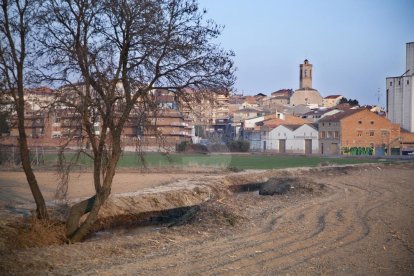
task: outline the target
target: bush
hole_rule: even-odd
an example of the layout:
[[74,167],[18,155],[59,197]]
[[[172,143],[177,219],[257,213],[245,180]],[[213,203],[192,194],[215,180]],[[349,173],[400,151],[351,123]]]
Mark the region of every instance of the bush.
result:
[[247,141],[242,140],[238,140],[236,141],[232,141],[228,143],[228,147],[231,152],[248,152],[250,148],[250,143]]
[[176,145],[176,151],[179,152],[183,152],[187,151],[188,148],[191,143],[192,142],[186,141],[184,141]]
[[176,145],[176,151],[179,152],[187,152],[204,153],[208,152],[208,150],[206,146],[199,144],[194,144],[190,141],[184,141]]

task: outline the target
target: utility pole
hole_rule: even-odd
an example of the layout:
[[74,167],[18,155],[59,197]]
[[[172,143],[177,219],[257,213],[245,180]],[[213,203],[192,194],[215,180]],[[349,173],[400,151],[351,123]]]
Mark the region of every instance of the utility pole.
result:
[[377,90],[377,97],[378,103],[378,107],[380,107],[380,102],[381,92],[379,87]]

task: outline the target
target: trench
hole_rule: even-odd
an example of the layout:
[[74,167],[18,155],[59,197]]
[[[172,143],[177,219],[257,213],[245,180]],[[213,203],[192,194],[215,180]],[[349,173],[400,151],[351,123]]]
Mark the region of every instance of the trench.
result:
[[240,193],[255,192],[260,190],[265,183],[266,182],[255,182],[251,183],[241,184],[229,186],[229,190],[234,193]]
[[112,237],[116,235],[127,235],[140,234],[159,231],[164,228],[183,225],[188,223],[197,213],[200,209],[200,205],[194,205],[192,206],[188,206],[162,210],[156,211],[143,212],[138,214],[117,216],[100,220],[92,233],[87,238],[87,240],[93,240]]
[[[200,210],[203,203],[195,205],[155,211],[144,212],[137,214],[122,215],[101,219],[91,235],[87,238],[90,240],[112,237],[116,235],[132,235],[160,231],[163,229],[175,226],[181,226],[191,223],[192,219]],[[229,186],[228,189],[233,193],[255,193],[260,194],[259,192],[267,182],[251,182],[249,183],[238,184]],[[299,179],[290,179],[295,185],[297,187]],[[285,191],[288,192],[289,189]]]

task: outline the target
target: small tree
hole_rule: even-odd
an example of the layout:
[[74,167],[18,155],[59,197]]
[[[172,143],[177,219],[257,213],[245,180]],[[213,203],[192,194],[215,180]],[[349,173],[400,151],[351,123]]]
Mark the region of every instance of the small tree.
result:
[[350,105],[351,106],[358,106],[359,104],[358,100],[348,99],[344,97],[342,99],[341,97],[339,104],[343,104],[346,103]]
[[9,109],[10,113],[17,118],[18,141],[20,152],[21,163],[37,207],[36,210],[37,217],[41,219],[48,219],[48,214],[45,202],[30,162],[30,155],[25,128],[25,104],[24,95],[25,87],[30,85],[28,74],[33,60],[33,27],[36,21],[38,2],[34,0],[2,0],[0,14],[0,82],[1,102],[3,105],[1,112]]
[[[157,108],[151,93],[156,89],[164,89],[175,93],[179,99],[185,88],[202,89],[219,89],[231,87],[234,81],[232,53],[223,50],[212,42],[220,33],[220,27],[204,19],[204,11],[199,11],[196,1],[186,0],[117,0],[113,1],[83,0],[48,0],[43,7],[43,33],[42,40],[44,57],[47,61],[45,75],[52,69],[53,74],[49,74],[49,80],[67,85],[61,91],[62,105],[73,107],[81,118],[82,131],[91,147],[91,152],[85,152],[93,161],[93,168],[95,195],[89,199],[78,203],[72,206],[67,223],[67,235],[72,242],[80,241],[90,231],[92,224],[96,221],[99,210],[109,196],[118,161],[122,153],[121,136],[125,124],[132,118],[144,118],[143,114],[150,112],[156,114]],[[86,219],[80,224],[80,217],[87,213]],[[99,124],[99,133],[94,127]]]

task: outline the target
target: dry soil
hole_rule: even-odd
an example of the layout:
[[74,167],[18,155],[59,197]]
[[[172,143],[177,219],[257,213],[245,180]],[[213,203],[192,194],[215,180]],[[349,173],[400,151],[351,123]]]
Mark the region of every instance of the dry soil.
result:
[[[198,213],[184,223],[176,226],[152,226],[144,228],[122,228],[108,230],[83,243],[6,251],[1,251],[0,268],[1,274],[31,275],[36,274],[77,275],[283,275],[323,274],[348,275],[414,275],[414,164],[394,165],[374,165],[335,169],[287,170],[283,174],[298,178],[298,185],[286,195],[260,196],[256,191],[231,193],[201,205]],[[221,176],[223,185],[243,184],[267,174],[278,175],[275,171],[250,174],[246,173]]]

